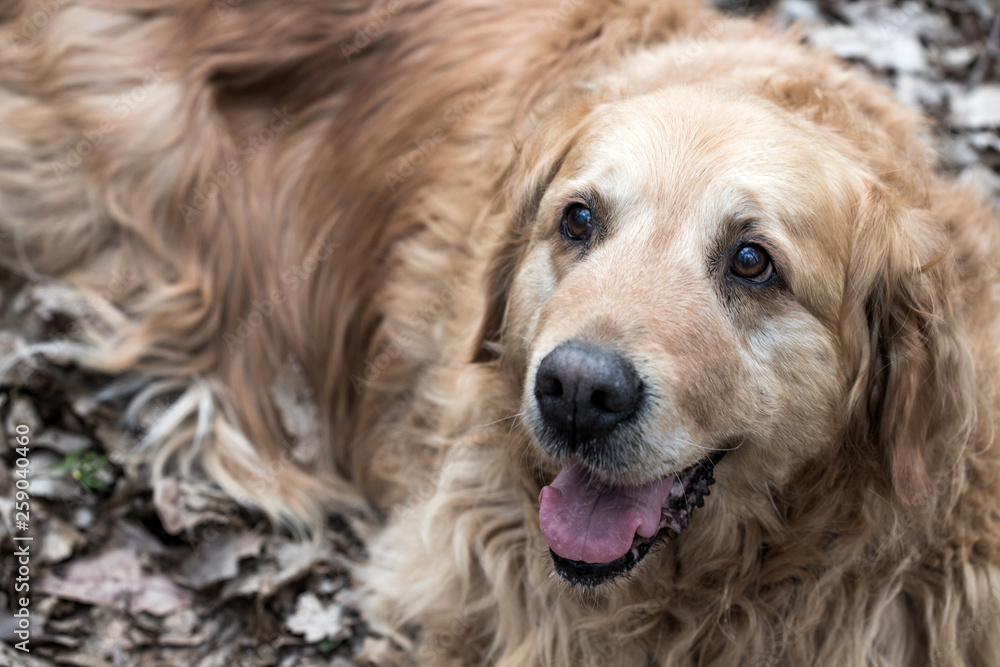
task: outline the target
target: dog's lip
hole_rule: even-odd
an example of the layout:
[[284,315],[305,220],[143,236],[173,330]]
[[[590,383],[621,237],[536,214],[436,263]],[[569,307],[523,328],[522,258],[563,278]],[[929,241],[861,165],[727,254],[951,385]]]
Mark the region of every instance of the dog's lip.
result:
[[556,570],[562,578],[571,583],[592,587],[612,580],[631,570],[643,560],[656,544],[675,537],[687,527],[693,508],[704,506],[704,496],[711,495],[708,487],[714,484],[713,469],[726,452],[719,452],[713,456],[700,461],[678,473],[666,476],[675,478],[680,484],[674,484],[668,497],[661,509],[660,522],[655,532],[647,538],[635,533],[630,549],[620,557],[610,561],[597,563],[574,560],[560,556],[550,547],[549,552]]

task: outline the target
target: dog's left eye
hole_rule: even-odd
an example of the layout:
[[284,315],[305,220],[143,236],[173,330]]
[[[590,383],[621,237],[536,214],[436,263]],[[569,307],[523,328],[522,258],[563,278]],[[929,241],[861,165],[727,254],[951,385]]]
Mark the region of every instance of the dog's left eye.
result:
[[563,217],[561,226],[563,235],[568,239],[574,241],[585,241],[589,239],[593,232],[592,211],[582,204],[573,204],[566,208]]
[[770,256],[762,247],[756,244],[745,244],[738,249],[731,262],[730,269],[734,275],[745,280],[757,283],[761,283],[767,280],[773,273],[773,264]]

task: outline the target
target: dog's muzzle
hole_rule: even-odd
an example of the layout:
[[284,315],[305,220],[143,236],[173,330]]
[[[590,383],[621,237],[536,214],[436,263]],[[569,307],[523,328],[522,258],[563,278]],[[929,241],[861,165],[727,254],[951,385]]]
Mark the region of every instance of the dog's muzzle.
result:
[[[534,430],[541,446],[548,454],[565,461],[562,471],[541,492],[539,514],[541,529],[559,574],[571,582],[594,586],[629,570],[641,561],[659,539],[675,536],[687,527],[693,508],[702,506],[714,479],[712,475],[717,458],[707,459],[686,469],[638,487],[617,486],[605,480],[633,460],[635,448],[644,446],[638,424],[645,395],[645,386],[630,360],[613,350],[580,340],[569,340],[559,345],[544,357],[536,370],[534,392],[538,418]],[[592,474],[599,466],[603,475]]]

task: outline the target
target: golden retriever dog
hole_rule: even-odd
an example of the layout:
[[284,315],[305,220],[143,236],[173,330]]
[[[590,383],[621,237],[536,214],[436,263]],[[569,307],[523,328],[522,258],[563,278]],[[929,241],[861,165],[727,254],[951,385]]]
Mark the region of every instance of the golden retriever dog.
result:
[[[134,412],[159,400],[166,407],[143,443],[154,488],[170,477],[224,492],[290,525],[309,526],[331,511],[374,505],[388,517],[362,575],[369,612],[425,665],[998,665],[1000,656],[1000,226],[988,203],[936,176],[923,121],[880,86],[790,34],[680,0],[379,0],[359,2],[231,0],[42,0],[7,3],[0,12],[0,261],[9,278],[63,280],[87,299],[93,313],[73,334],[32,348],[109,375]],[[309,447],[283,422],[270,385],[289,363],[298,364],[323,419],[323,447]]]

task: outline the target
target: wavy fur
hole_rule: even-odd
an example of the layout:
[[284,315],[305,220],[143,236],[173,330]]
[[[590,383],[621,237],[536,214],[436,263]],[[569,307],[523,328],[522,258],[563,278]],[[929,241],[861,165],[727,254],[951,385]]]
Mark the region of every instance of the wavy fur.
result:
[[[373,612],[428,665],[994,665],[1000,663],[1000,463],[995,437],[1000,417],[1000,241],[996,218],[978,196],[940,181],[920,136],[924,124],[878,86],[790,36],[683,2],[459,1],[365,3],[145,0],[122,2],[46,0],[9,3],[0,13],[0,265],[14,278],[67,281],[105,313],[55,347],[40,347],[117,378],[108,391],[130,396],[132,415],[157,402],[169,407],[144,442],[156,486],[169,474],[218,488],[289,523],[316,523],[328,510],[372,504],[392,512],[365,576]],[[537,227],[552,181],[606,110],[681,88],[689,92],[704,138],[684,156],[707,155],[724,128],[706,111],[726,102],[753,128],[816,138],[815,151],[787,155],[828,178],[792,184],[812,238],[790,262],[805,276],[795,295],[810,304],[829,344],[784,360],[787,385],[773,382],[774,403],[744,405],[773,426],[768,441],[751,443],[720,464],[717,487],[688,530],[616,584],[592,592],[573,589],[556,577],[537,526],[539,490],[554,472],[534,441],[521,394],[556,306],[538,297],[546,280],[564,281],[573,264],[539,265]],[[302,453],[283,425],[269,386],[291,357],[301,364],[322,413],[328,448]],[[742,383],[719,368],[700,365],[702,384],[724,394]],[[622,271],[644,264],[653,242],[636,244]],[[814,414],[797,414],[796,391],[820,397]],[[702,312],[694,301],[673,322],[682,333]],[[777,331],[789,345],[815,331]],[[808,273],[834,257],[841,271]],[[693,350],[692,364],[726,351]]]

